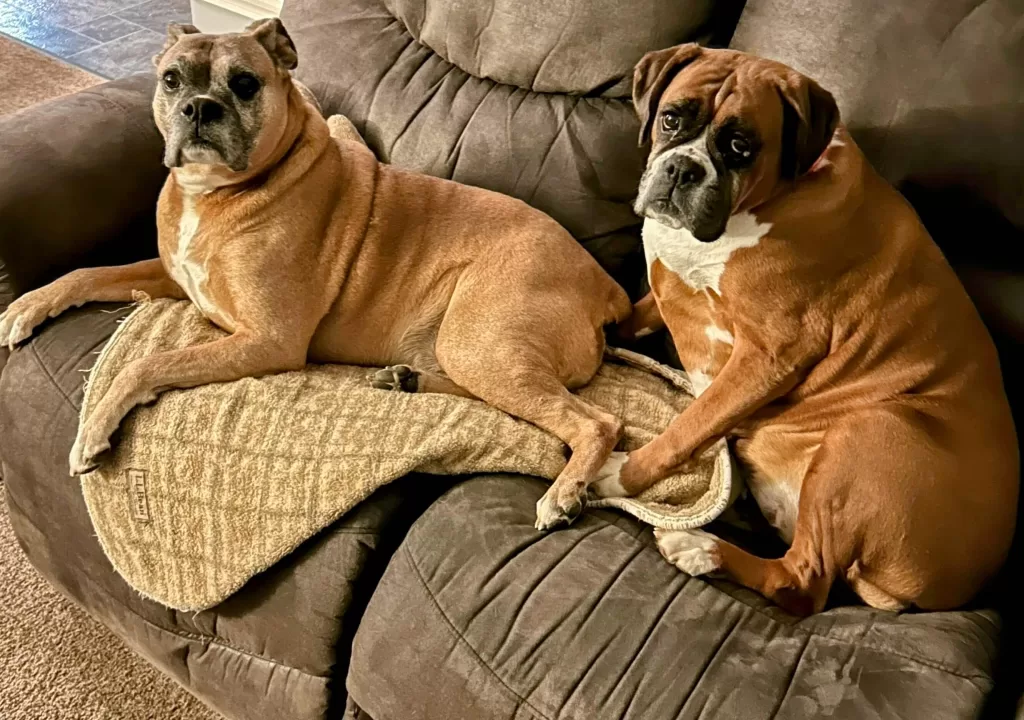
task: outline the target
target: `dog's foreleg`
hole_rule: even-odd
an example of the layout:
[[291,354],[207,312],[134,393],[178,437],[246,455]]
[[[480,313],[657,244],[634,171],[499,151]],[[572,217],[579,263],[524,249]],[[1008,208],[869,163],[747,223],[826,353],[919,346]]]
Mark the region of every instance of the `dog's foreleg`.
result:
[[88,302],[127,302],[133,300],[133,291],[141,291],[155,298],[163,297],[186,298],[184,292],[167,274],[159,258],[123,266],[87,268],[76,270],[43,287],[29,292],[15,300],[0,317],[0,346],[13,347],[30,337],[35,328],[48,318],[55,317],[70,308],[80,306]]
[[628,342],[639,339],[664,329],[666,326],[653,293],[649,293],[633,306],[632,314],[615,328],[615,333],[618,339]]
[[120,371],[103,397],[86,419],[70,455],[70,470],[74,476],[96,468],[98,456],[110,447],[110,440],[122,420],[135,406],[152,402],[160,393],[173,388],[185,388],[298,369],[305,365],[307,348],[300,343],[286,342],[279,338],[259,336],[247,331],[239,331],[232,335],[206,344],[160,353],[135,360]]
[[[746,342],[739,333],[731,356],[706,390],[695,399],[691,405],[678,415],[663,433],[646,445],[629,454],[619,473],[620,494],[631,495],[641,492],[696,457],[735,427],[741,421],[767,404],[789,392],[799,381],[808,364],[801,362],[787,362],[784,358],[771,356],[754,343]],[[811,353],[794,353],[795,357],[811,357]]]

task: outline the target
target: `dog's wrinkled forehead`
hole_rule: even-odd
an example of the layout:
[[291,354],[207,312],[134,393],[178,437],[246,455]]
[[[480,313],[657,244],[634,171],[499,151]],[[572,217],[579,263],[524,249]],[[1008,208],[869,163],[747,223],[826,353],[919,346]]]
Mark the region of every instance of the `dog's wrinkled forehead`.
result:
[[275,73],[275,64],[265,48],[250,34],[217,35],[195,34],[183,36],[158,59],[158,72],[173,67],[180,71],[184,80],[194,85],[207,85],[213,78],[222,77],[245,70],[261,78],[268,78]]
[[652,122],[652,141],[656,144],[669,142],[678,143],[707,129],[709,125],[742,127],[747,131],[762,138],[769,134],[780,119],[772,68],[767,61],[735,53],[709,53],[705,52],[670,79],[657,99],[655,114],[671,112],[678,117],[679,132],[668,132],[664,123]]

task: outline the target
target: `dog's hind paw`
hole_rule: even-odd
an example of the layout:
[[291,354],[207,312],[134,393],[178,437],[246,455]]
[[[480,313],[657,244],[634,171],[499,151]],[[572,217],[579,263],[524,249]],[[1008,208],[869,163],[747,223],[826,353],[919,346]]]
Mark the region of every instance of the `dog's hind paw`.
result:
[[547,531],[559,526],[571,524],[583,511],[586,501],[586,497],[584,493],[569,494],[555,482],[536,504],[536,515],[535,528],[541,531]]
[[419,373],[406,365],[394,365],[373,372],[368,375],[368,379],[372,387],[383,390],[415,393],[418,388]]

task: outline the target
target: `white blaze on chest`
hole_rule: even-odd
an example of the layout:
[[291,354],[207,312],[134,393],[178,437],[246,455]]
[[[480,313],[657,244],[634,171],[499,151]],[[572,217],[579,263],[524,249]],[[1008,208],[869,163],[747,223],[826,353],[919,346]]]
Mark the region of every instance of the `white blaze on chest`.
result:
[[787,544],[791,544],[794,538],[799,506],[800,492],[800,486],[783,479],[777,479],[773,481],[756,481],[748,482],[748,486],[764,517],[777,531],[780,536]]
[[645,219],[642,234],[649,275],[654,260],[658,259],[666,268],[680,277],[686,285],[696,290],[711,290],[721,296],[720,282],[729,258],[738,250],[756,246],[771,228],[771,223],[759,223],[753,213],[745,212],[730,216],[723,236],[712,242],[701,242],[685,229],[675,229],[651,219]]
[[687,374],[691,383],[694,397],[699,397],[710,385],[713,378],[704,370],[694,369],[696,370],[687,370]]
[[208,274],[205,264],[198,258],[195,246],[195,240],[199,230],[200,216],[196,208],[196,193],[182,192],[182,212],[179,220],[177,244],[169,259],[170,273],[175,282],[183,289],[195,305],[209,318],[226,329],[232,329],[233,320],[220,310],[210,298],[208,292]]
[[734,345],[734,337],[730,332],[714,325],[708,325],[705,329],[705,333],[710,342],[719,342],[730,345]]

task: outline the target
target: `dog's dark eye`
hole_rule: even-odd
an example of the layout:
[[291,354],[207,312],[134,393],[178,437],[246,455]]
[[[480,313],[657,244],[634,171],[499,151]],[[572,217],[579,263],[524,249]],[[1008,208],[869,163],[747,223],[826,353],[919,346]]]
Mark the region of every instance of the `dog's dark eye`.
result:
[[181,84],[179,74],[174,71],[168,71],[163,74],[162,79],[165,88],[169,90],[175,90],[179,88]]
[[756,139],[751,137],[745,132],[735,130],[730,127],[723,130],[716,139],[716,143],[727,165],[734,168],[745,167],[752,163],[758,148]]
[[674,132],[679,129],[681,122],[680,116],[674,112],[670,111],[666,111],[662,115],[661,123],[664,130],[668,132]]
[[737,155],[745,158],[749,158],[751,154],[750,144],[747,140],[740,136],[734,136],[730,141],[729,146],[730,150]]
[[250,100],[256,95],[260,88],[260,83],[258,79],[252,75],[247,73],[241,73],[232,77],[228,83],[229,87],[234,94],[242,100]]

